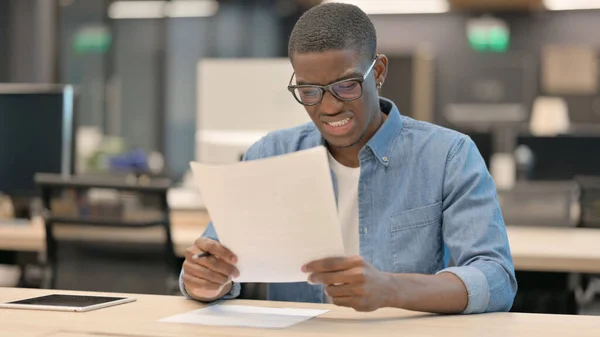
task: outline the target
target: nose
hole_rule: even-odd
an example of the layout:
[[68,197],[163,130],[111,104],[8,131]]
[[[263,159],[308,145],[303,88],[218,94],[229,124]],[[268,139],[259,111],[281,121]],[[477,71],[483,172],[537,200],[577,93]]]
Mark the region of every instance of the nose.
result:
[[319,106],[319,110],[320,114],[333,115],[337,114],[342,111],[344,104],[345,103],[341,101],[334,96],[328,91],[326,91],[321,102]]

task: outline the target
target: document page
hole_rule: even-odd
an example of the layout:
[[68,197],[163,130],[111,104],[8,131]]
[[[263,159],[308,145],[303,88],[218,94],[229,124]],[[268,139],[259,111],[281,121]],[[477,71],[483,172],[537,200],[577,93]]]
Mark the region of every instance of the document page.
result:
[[311,149],[275,157],[226,165],[191,163],[193,174],[221,243],[237,255],[240,275],[234,282],[265,282],[270,283],[305,282],[308,276],[300,271],[303,265],[313,260],[344,255],[344,249],[326,147],[321,146]]
[[305,321],[328,312],[329,310],[295,309],[283,308],[271,308],[250,306],[228,305],[214,305],[205,308],[178,315],[173,316],[160,320],[160,322],[220,326],[250,327],[261,328],[286,328]]

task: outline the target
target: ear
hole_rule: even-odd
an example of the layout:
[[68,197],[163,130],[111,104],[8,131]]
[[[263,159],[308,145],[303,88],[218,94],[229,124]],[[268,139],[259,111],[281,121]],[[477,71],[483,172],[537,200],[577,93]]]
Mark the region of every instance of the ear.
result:
[[383,85],[387,76],[388,66],[388,57],[383,54],[378,54],[378,58],[376,63],[374,67],[374,71],[376,82],[377,83]]

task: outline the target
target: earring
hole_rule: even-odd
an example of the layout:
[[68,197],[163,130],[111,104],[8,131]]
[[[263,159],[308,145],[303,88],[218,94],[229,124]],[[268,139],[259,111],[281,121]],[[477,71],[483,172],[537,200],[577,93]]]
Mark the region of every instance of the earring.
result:
[[379,91],[382,87],[383,83],[381,82],[377,82],[376,86]]

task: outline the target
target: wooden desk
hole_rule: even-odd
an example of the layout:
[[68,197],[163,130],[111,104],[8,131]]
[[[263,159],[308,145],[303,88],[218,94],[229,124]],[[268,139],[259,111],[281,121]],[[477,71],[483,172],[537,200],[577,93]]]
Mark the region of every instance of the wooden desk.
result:
[[557,272],[600,273],[600,229],[578,228],[552,228],[530,227],[518,227],[508,226],[507,230],[514,263],[517,270]]
[[[539,271],[595,273],[600,273],[600,229],[521,227],[508,226],[507,229],[516,270]],[[161,242],[164,233],[159,229],[138,230],[124,229],[87,228],[68,225],[56,227],[57,237],[62,238],[76,238],[80,239],[134,242]],[[186,248],[193,244],[196,238],[201,235],[209,221],[208,213],[199,211],[173,211],[171,216],[172,232],[176,255],[183,257]],[[22,251],[44,251],[45,247],[43,225],[39,222],[34,222],[33,226],[24,226],[20,225],[12,226],[0,225],[0,249]]]
[[[115,242],[158,243],[163,242],[164,233],[160,228],[136,229],[103,228],[72,225],[55,225],[56,237],[62,239],[70,239]],[[0,224],[0,250],[6,250],[28,252],[45,252],[45,231],[43,221],[39,219],[35,219],[30,226],[19,224]],[[178,211],[171,214],[172,232],[176,255],[183,257],[186,249],[202,234],[210,220],[206,212],[188,211]]]
[[21,252],[41,252],[45,250],[45,234],[44,225],[42,219],[35,219],[30,225],[22,224],[0,224],[0,250],[16,251]]
[[[75,313],[0,309],[0,332],[12,332],[9,336],[43,337],[134,336],[162,337],[233,336],[255,337],[316,336],[344,337],[361,336],[398,336],[489,337],[528,337],[533,336],[556,337],[572,336],[577,337],[596,337],[600,328],[600,316],[539,315],[531,314],[503,313],[463,316],[439,316],[394,309],[384,309],[371,313],[357,313],[350,309],[335,307],[330,305],[245,301],[232,301],[228,303],[276,307],[313,308],[324,308],[333,310],[327,314],[283,330],[218,327],[166,323],[158,322],[159,319],[201,308],[202,304],[179,297],[144,295],[129,295],[137,298],[137,302],[84,313]],[[0,288],[0,302],[60,292],[30,289]]]

